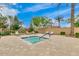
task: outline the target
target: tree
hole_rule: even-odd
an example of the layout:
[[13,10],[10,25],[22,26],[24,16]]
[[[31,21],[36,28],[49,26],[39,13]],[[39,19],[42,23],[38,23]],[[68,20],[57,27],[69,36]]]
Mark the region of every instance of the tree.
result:
[[29,32],[35,31],[34,30],[32,23],[30,25]]
[[48,27],[50,23],[50,19],[49,19],[46,17],[34,17],[31,22],[31,26],[30,26],[32,30],[36,30],[35,31],[39,29],[40,28],[44,28]]
[[71,3],[71,34],[70,32],[71,36],[74,36],[74,14],[75,4],[73,3]]
[[14,24],[11,26],[11,30],[17,31],[20,27],[19,24]]
[[5,20],[6,22],[6,17],[0,16],[0,28],[2,28],[2,30],[7,27],[6,23]]
[[[19,28],[20,30],[21,26],[19,25],[22,25],[22,22],[20,22],[17,16],[14,16],[14,18],[12,22],[11,20],[12,23],[10,29],[10,30],[17,31],[18,31]],[[9,18],[12,18],[10,15]]]
[[6,25],[5,25],[3,20],[0,20],[0,28],[6,28]]
[[74,25],[75,27],[79,27],[79,21],[77,22],[75,22]]
[[57,20],[59,28],[61,25],[60,26],[61,22],[62,20],[63,22],[63,17],[59,16],[55,18]]
[[16,16],[15,15],[13,24],[17,23],[18,25],[20,23],[18,17]]
[[75,27],[79,27],[79,14],[75,16],[75,20],[74,25]]
[[[71,16],[70,20],[71,26],[71,30],[70,34],[73,38],[74,34],[74,22],[75,18],[74,20],[74,15],[75,3],[71,3]],[[58,4],[59,7],[61,4]],[[67,3],[66,5],[68,5]]]

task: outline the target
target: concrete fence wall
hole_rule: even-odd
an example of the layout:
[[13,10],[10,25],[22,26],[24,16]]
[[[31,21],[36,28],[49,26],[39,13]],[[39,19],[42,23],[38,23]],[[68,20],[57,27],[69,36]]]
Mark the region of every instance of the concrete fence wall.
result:
[[[70,33],[71,29],[69,28],[45,28],[43,29],[39,29],[39,32],[44,33],[48,31],[50,32],[54,32],[54,34],[60,34],[60,32],[65,32],[68,36]],[[79,28],[74,28],[74,33],[79,32]]]
[[74,28],[74,33],[79,32],[79,28],[77,27],[78,28]]
[[[50,27],[48,28],[43,28],[38,30],[38,32],[43,33],[50,32],[54,32],[54,34],[60,34],[60,32],[65,32],[68,36],[70,33],[70,28],[59,28],[51,27],[53,28]],[[74,33],[79,32],[79,27],[75,28],[74,29]],[[2,30],[3,29],[0,29],[0,33]]]

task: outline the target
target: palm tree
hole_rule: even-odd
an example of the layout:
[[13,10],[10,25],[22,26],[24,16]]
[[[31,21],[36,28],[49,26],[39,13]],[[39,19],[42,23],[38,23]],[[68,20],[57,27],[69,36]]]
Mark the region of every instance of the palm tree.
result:
[[[72,36],[73,38],[74,34],[74,15],[75,3],[71,3],[71,19],[70,17],[71,29],[70,36]],[[60,6],[62,4],[57,4]],[[67,3],[66,5],[68,5]]]
[[73,36],[74,36],[74,14],[75,4],[73,3],[71,3],[71,31],[70,35]]
[[63,22],[63,17],[59,16],[57,17],[56,18],[56,19],[58,23],[58,27],[62,26],[60,25],[61,23],[62,20]]

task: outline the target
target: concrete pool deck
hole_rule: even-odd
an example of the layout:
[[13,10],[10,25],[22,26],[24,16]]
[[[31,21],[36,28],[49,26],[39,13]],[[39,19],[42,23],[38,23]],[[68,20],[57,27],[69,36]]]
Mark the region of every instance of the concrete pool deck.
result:
[[[52,35],[49,40],[44,41],[37,44],[30,45],[25,42],[20,38],[24,36],[30,36],[28,35],[22,35],[20,36],[3,36],[0,40],[0,56],[73,56],[78,55],[79,57],[79,39],[78,38],[74,38],[68,37],[57,35]],[[34,34],[39,36],[42,34]]]

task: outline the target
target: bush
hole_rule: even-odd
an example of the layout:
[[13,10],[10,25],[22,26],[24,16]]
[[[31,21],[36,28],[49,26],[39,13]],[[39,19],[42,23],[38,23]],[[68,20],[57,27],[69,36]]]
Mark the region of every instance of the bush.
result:
[[13,30],[10,31],[11,33],[15,33],[15,31]]
[[3,36],[3,32],[0,32],[0,35]]
[[26,28],[21,28],[17,31],[20,33],[26,33]]
[[75,33],[75,37],[78,38],[79,38],[79,33]]
[[36,33],[40,33],[38,31],[34,31]]
[[18,30],[20,28],[19,24],[14,24],[11,26],[11,30]]
[[75,23],[74,24],[75,27],[79,27],[79,22],[77,22]]
[[1,31],[0,34],[1,36]]
[[30,32],[34,31],[34,29],[32,28],[30,28],[29,31]]
[[65,35],[65,32],[60,32],[60,35]]
[[7,31],[3,33],[6,35],[10,35],[10,31]]
[[7,32],[0,32],[0,34],[1,36],[10,35],[10,31],[5,31]]
[[3,36],[4,36],[4,33],[2,32],[0,32],[0,35]]

